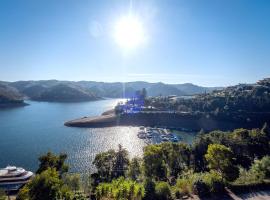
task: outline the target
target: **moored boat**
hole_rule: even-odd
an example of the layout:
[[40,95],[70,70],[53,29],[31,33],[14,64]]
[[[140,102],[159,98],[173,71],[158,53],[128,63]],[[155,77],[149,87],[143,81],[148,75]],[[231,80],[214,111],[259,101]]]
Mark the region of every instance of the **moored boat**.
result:
[[6,168],[0,169],[0,188],[6,191],[11,191],[18,190],[25,184],[29,181],[34,174],[30,171],[26,171],[25,169],[18,167],[18,168],[14,166],[7,166]]

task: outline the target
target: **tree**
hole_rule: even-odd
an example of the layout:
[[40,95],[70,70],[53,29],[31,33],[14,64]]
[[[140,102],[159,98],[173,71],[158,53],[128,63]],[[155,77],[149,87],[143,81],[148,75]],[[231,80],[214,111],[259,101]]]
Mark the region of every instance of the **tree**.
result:
[[149,145],[144,148],[143,161],[144,172],[145,176],[150,177],[150,178],[153,177],[159,180],[164,179],[165,179],[167,175],[167,171],[165,163],[163,159],[163,155],[161,146],[159,145]]
[[80,174],[64,174],[62,178],[63,181],[71,190],[76,191],[81,190],[79,189],[83,186],[82,185]]
[[73,194],[66,185],[65,186],[60,178],[59,173],[55,170],[57,169],[48,168],[48,169],[44,171],[40,174],[38,174],[26,185],[21,189],[18,195],[18,199],[25,200],[25,199],[34,200],[49,200],[47,199],[53,200],[64,199],[69,200],[67,199],[72,199]]
[[129,170],[128,169],[129,162],[128,155],[128,151],[125,149],[119,144],[118,146],[118,150],[115,154],[115,158],[114,159],[112,173],[113,171],[113,178],[117,178],[121,176],[125,176],[125,171]]
[[148,178],[146,178],[144,182],[144,186],[145,192],[144,200],[154,200],[156,199],[155,190],[155,183],[152,179]]
[[96,167],[99,175],[102,180],[109,181],[114,178],[117,178],[121,176],[125,176],[125,173],[128,169],[129,162],[127,150],[121,147],[123,146],[119,145],[118,151],[112,150],[108,150],[110,151],[100,153],[96,155],[94,160],[93,163]]
[[167,143],[162,143],[159,145],[161,148],[163,156],[162,154],[162,156],[167,168],[169,173],[167,173],[171,176],[177,177],[181,171],[188,167],[189,167],[190,163],[191,150],[189,146],[187,144],[181,143],[173,143],[169,142]]
[[210,144],[208,147],[207,152],[205,156],[206,160],[207,160],[209,169],[216,170],[221,175],[222,179],[224,178],[229,181],[232,181],[236,179],[239,175],[239,169],[235,166],[233,164],[233,154],[231,150],[227,147],[223,145],[217,144]]
[[40,157],[39,158],[39,163],[40,161],[39,167],[37,171],[38,175],[39,174],[46,170],[50,168],[55,168],[59,173],[61,175],[66,172],[67,172],[69,167],[68,166],[65,162],[67,158],[67,155],[61,153],[59,156],[52,153],[53,152],[48,152],[47,154]]
[[156,198],[159,200],[166,200],[171,199],[171,193],[169,184],[167,182],[163,182],[164,181],[160,182],[157,182],[156,187],[155,185]]
[[102,180],[109,181],[111,180],[111,175],[113,167],[113,161],[115,157],[116,152],[113,150],[108,150],[110,151],[100,153],[96,155],[94,160],[93,163],[97,169],[98,173],[98,174]]
[[140,164],[141,160],[138,158],[136,157],[132,159],[129,166],[128,175],[132,180],[137,180],[141,173],[141,162]]

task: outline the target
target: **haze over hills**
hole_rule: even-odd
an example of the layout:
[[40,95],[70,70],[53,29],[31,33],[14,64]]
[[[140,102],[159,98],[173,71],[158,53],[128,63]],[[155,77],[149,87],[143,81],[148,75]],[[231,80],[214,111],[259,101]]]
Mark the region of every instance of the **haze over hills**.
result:
[[140,81],[134,82],[128,82],[124,84],[120,82],[108,83],[104,82],[84,81],[80,81],[76,82],[72,81],[44,80],[38,81],[28,81],[6,82],[1,83],[8,87],[19,94],[25,98],[41,101],[71,102],[82,101],[86,101],[97,100],[104,97],[107,98],[119,98],[126,97],[128,98],[134,96],[135,92],[144,88],[147,90],[148,96],[156,96],[179,95],[177,96],[199,94],[212,91],[221,88],[215,87],[203,87],[191,84],[192,83],[178,84],[167,84],[159,82],[157,83],[152,83]]

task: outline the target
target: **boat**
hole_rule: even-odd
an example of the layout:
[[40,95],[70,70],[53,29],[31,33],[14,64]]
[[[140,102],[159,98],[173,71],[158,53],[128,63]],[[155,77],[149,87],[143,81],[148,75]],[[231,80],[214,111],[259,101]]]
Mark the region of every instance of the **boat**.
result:
[[165,137],[164,138],[163,136],[162,141],[169,141],[169,138]]
[[7,166],[6,168],[0,169],[0,188],[6,191],[16,191],[18,190],[30,180],[34,175],[34,173],[30,171],[26,171],[25,169],[19,167],[13,166]]
[[176,136],[172,136],[174,137],[171,137],[171,141],[174,142],[178,142],[179,141],[177,137]]

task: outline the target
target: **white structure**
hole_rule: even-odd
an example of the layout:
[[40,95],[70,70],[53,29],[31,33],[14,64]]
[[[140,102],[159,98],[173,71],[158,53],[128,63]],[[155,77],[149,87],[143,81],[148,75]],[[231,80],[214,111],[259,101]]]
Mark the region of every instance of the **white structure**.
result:
[[26,170],[22,168],[18,168],[14,166],[7,166],[6,168],[0,169],[0,188],[4,189],[5,191],[18,190],[25,184],[27,183],[34,174],[30,171],[26,171]]

